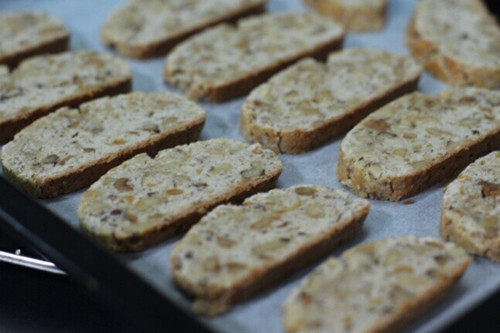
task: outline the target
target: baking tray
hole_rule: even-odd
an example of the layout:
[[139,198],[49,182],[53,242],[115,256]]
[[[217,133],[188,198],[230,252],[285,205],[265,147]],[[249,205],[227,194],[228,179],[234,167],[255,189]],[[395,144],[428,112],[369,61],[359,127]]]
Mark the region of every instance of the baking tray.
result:
[[[51,211],[36,215],[20,206],[23,196],[13,194],[17,201],[10,200],[12,190],[2,181],[3,193],[9,193],[9,198],[2,196],[0,203],[6,217],[0,213],[10,231],[22,234],[42,252],[86,286],[87,290],[108,303],[119,303],[119,310],[131,310],[120,302],[113,301],[114,297],[130,297],[131,302],[136,301],[150,309],[157,306],[163,310],[153,311],[151,322],[159,328],[172,318],[195,325],[190,329],[203,330],[202,325],[219,332],[282,332],[281,319],[281,306],[288,295],[313,267],[305,269],[248,301],[232,308],[227,314],[214,318],[193,317],[190,311],[191,300],[175,288],[171,274],[169,256],[173,246],[179,237],[170,240],[143,252],[131,254],[109,255],[95,246],[81,234],[76,212],[82,191],[50,200],[37,201]],[[404,234],[438,237],[443,182],[404,202],[390,202],[370,200],[372,207],[362,232],[355,239],[332,253],[337,256],[344,250],[359,243]],[[476,257],[462,280],[449,297],[406,329],[407,331],[424,332],[438,331],[476,306],[487,297],[500,290],[500,265],[486,259]],[[100,42],[100,29],[108,14],[124,2],[117,0],[27,0],[0,2],[0,10],[16,10],[30,8],[42,9],[62,18],[72,33],[71,49],[107,50]],[[280,155],[285,168],[277,185],[281,188],[304,183],[321,184],[336,188],[344,188],[336,179],[335,170],[342,136],[314,151],[300,156]],[[390,2],[387,26],[379,33],[347,34],[345,47],[369,46],[404,54],[408,54],[405,44],[405,31],[416,1],[394,0]],[[243,139],[238,130],[239,112],[244,98],[220,104],[201,103],[207,112],[207,122],[200,139],[223,137]],[[129,60],[134,70],[134,91],[177,91],[162,83],[163,57],[148,61]],[[299,0],[271,0],[268,7],[269,11],[301,11],[306,9]],[[419,90],[425,93],[437,93],[447,86],[425,73],[420,81]],[[89,289],[89,281],[99,281],[101,288]],[[133,289],[130,293],[121,286],[123,279],[128,281],[125,285]],[[82,257],[82,251],[93,258],[91,262]],[[163,317],[158,313],[171,313],[168,317]],[[77,243],[80,251],[71,248]],[[112,259],[117,258],[126,268]],[[135,274],[127,273],[130,268]],[[143,279],[149,284],[141,284]]]

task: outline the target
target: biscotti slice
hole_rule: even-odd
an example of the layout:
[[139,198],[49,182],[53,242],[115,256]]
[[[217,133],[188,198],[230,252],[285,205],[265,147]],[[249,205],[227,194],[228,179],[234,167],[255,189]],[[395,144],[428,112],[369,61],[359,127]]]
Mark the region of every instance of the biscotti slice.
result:
[[13,67],[26,58],[36,55],[61,52],[68,49],[70,34],[60,19],[47,15],[46,13],[33,11],[24,11],[20,12],[0,12],[0,64],[4,64],[10,67]]
[[2,77],[0,84],[0,144],[6,143],[19,131],[36,119],[49,113],[63,106],[74,106],[98,97],[127,92],[131,89],[132,74],[130,66],[126,62],[108,54],[89,51],[75,51],[54,55],[38,56],[24,61],[6,77]]
[[221,24],[192,37],[175,48],[167,57],[164,75],[165,81],[186,90],[189,97],[196,99],[204,98],[218,102],[224,101],[244,94],[266,80],[275,73],[303,57],[311,56],[320,59],[325,59],[330,52],[341,47],[343,39],[343,30],[341,26],[328,19],[312,13],[282,13],[278,14],[266,14],[240,20],[236,26]]
[[345,26],[347,30],[354,31],[366,31],[379,30],[383,28],[385,24],[388,1],[386,0],[305,0],[306,3],[320,13],[327,16],[331,17]]
[[365,48],[351,48],[331,55],[326,65],[311,59],[305,59],[283,71],[252,91],[242,108],[240,128],[245,136],[275,151],[290,153],[300,153],[308,151],[347,131],[370,113],[392,100],[416,89],[422,69],[413,59],[380,50]]
[[457,178],[447,186],[444,194],[441,224],[441,232],[445,238],[454,242],[471,253],[492,258],[493,260],[500,261],[500,151],[495,151],[484,157],[477,160],[466,168]]
[[104,25],[102,32],[102,38],[107,45],[114,47],[123,55],[135,58],[148,58],[164,54],[177,44],[192,35],[206,28],[222,22],[232,22],[242,17],[263,12],[267,0],[187,0],[131,0],[123,7],[112,13]]
[[444,243],[437,239],[408,236],[400,236],[357,246],[347,251],[339,258],[331,258],[314,270],[288,298],[283,309],[285,330],[290,333],[307,332],[395,332],[416,317],[437,303],[447,295],[461,278],[471,261],[470,257],[463,250],[451,243]]
[[156,92],[152,93],[136,92],[114,97],[105,97],[83,104],[77,109],[63,108],[36,121],[17,134],[13,140],[3,147],[1,158],[4,173],[15,181],[27,191],[38,197],[52,197],[90,185],[111,168],[118,165],[127,159],[141,152],[147,152],[152,155],[162,149],[190,142],[197,139],[205,121],[205,111],[194,103],[179,95]]
[[223,203],[241,201],[246,197],[260,191],[264,191],[274,187],[282,169],[282,165],[277,156],[272,151],[262,148],[257,144],[251,145],[232,139],[212,139],[161,151],[154,159],[144,154],[140,154],[108,172],[95,183],[83,194],[78,212],[83,229],[113,251],[137,251],[157,243],[179,232],[187,229],[210,210]]
[[349,132],[341,144],[337,172],[339,180],[361,196],[382,199],[397,200],[417,193],[436,183],[454,175],[478,157],[500,147],[500,92],[477,88],[456,88],[437,95],[425,95],[417,92],[404,96],[374,112],[362,121]]
[[197,298],[194,304],[194,310],[202,314],[215,315],[225,311],[229,305],[243,300],[267,286],[272,284],[327,254],[340,243],[353,238],[361,228],[369,209],[368,201],[354,198],[342,191],[334,190],[324,186],[300,185],[283,190],[279,189],[264,193],[257,194],[245,200],[242,206],[224,205],[218,207],[208,214],[177,243],[171,255],[172,268],[177,285]]
[[420,0],[417,5],[407,33],[407,43],[414,57],[423,63],[428,71],[442,80],[453,85],[474,85],[489,88],[500,88],[500,28],[494,16],[489,13],[487,8],[481,0]]

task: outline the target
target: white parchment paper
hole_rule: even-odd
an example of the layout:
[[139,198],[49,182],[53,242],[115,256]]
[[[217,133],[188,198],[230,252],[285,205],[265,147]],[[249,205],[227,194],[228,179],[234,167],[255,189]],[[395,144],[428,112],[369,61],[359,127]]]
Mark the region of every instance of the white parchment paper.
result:
[[[443,182],[413,198],[414,204],[395,203],[370,200],[372,207],[362,232],[355,240],[334,251],[331,255],[338,255],[347,248],[363,242],[404,234],[439,237],[439,227]],[[108,14],[124,2],[118,0],[0,0],[0,11],[38,8],[63,18],[72,34],[71,49],[83,49],[106,50],[100,40],[100,29]],[[478,304],[483,299],[500,288],[500,265],[486,259],[476,257],[462,280],[449,297],[405,330],[414,332],[429,332],[438,330]],[[288,295],[298,283],[313,267],[309,267],[249,301],[236,306],[225,315],[212,319],[201,319],[217,331],[226,332],[282,332],[281,319],[281,306]],[[281,155],[284,169],[277,186],[282,188],[301,183],[323,184],[335,188],[344,187],[337,181],[335,172],[341,136],[328,144],[312,152],[299,156]],[[126,264],[141,275],[162,293],[183,307],[189,309],[190,301],[174,287],[170,269],[169,254],[178,237],[144,252],[119,256]],[[408,53],[405,44],[405,31],[416,1],[410,0],[390,0],[387,26],[378,33],[348,34],[344,47],[369,46],[404,54]],[[200,139],[227,137],[242,139],[238,128],[240,107],[245,99],[241,98],[223,104],[201,103],[207,112],[207,122]],[[162,82],[164,57],[149,61],[129,60],[134,70],[134,91],[176,91]],[[42,202],[79,230],[76,212],[81,192]],[[270,0],[269,11],[300,11],[306,9],[300,0]],[[437,93],[447,87],[425,73],[420,81],[419,90],[425,93]]]

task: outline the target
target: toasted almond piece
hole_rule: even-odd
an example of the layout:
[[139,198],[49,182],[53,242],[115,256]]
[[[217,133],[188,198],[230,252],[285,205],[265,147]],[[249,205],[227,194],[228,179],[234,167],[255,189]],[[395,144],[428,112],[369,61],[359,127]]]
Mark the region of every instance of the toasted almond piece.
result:
[[[78,212],[83,229],[113,251],[137,251],[155,244],[179,232],[187,229],[209,211],[221,203],[237,202],[254,193],[273,188],[282,170],[282,164],[272,151],[264,149],[258,154],[253,152],[258,145],[251,145],[232,139],[213,139],[180,146],[162,151],[153,159],[144,154],[138,155],[106,173],[83,194]],[[127,178],[132,191],[122,192],[113,186],[116,179]],[[241,172],[258,165],[263,171],[250,177],[243,177]],[[138,218],[133,224],[123,216],[130,213]],[[219,172],[213,171],[228,162],[232,167]]]
[[189,97],[196,99],[206,98],[213,101],[220,102],[245,94],[280,70],[304,57],[311,56],[323,60],[330,52],[341,47],[344,35],[342,27],[326,18],[310,13],[275,13],[256,16],[240,20],[236,26],[220,24],[197,35],[178,45],[167,57],[164,74],[165,81],[186,90]]
[[[362,196],[380,199],[397,200],[416,194],[434,184],[456,174],[476,158],[500,147],[500,92],[477,88],[455,88],[436,95],[426,95],[419,93],[410,94],[390,103],[371,114],[351,130],[341,143],[337,173],[340,181]],[[376,122],[384,122],[384,126],[372,126]]]
[[482,0],[423,0],[418,2],[407,32],[407,43],[413,56],[421,62],[431,73],[447,83],[454,85],[474,85],[492,89],[500,87],[500,28],[496,19],[488,10]]
[[437,239],[402,236],[359,245],[347,251],[339,258],[333,258],[328,260],[313,271],[289,297],[286,302],[283,310],[285,331],[290,332],[390,332],[397,331],[410,321],[443,298],[461,278],[471,261],[470,257],[461,249],[451,243],[445,243]]
[[63,106],[75,106],[92,99],[103,96],[127,92],[131,89],[132,74],[130,66],[122,60],[108,54],[91,51],[73,51],[54,55],[39,56],[25,60],[14,70],[10,74],[0,76],[0,144],[10,141],[16,133],[37,119]]
[[379,30],[383,28],[385,24],[388,4],[388,0],[305,0],[306,3],[320,13],[327,16],[331,17],[335,20],[343,24],[347,30],[354,31],[368,31]]
[[165,54],[177,44],[191,36],[209,27],[222,22],[233,22],[242,17],[260,13],[264,11],[267,0],[165,0],[161,1],[155,0],[132,0],[109,16],[102,29],[102,39],[108,45],[115,48],[122,54],[130,57],[143,59]]
[[[173,273],[178,286],[196,297],[194,305],[195,310],[204,314],[213,315],[221,313],[230,305],[245,299],[327,254],[339,244],[353,238],[360,229],[369,210],[369,204],[365,200],[353,198],[345,192],[332,189],[324,186],[306,185],[298,185],[284,190],[278,189],[265,193],[257,194],[245,200],[242,206],[224,205],[218,207],[208,214],[177,243],[171,255]],[[322,213],[310,216],[311,207]],[[216,269],[208,263],[217,262]]]
[[[181,96],[169,93],[158,93],[135,92],[110,98],[106,97],[82,104],[78,109],[63,108],[36,121],[17,134],[13,140],[3,147],[1,161],[4,173],[30,193],[38,197],[51,197],[70,192],[89,185],[113,167],[118,165],[127,159],[141,152],[153,154],[162,149],[196,140],[204,125],[205,113],[199,106]],[[118,178],[113,183],[115,188],[124,192],[132,191],[131,184],[127,178]],[[158,131],[151,131],[143,124],[154,124]],[[165,118],[173,120],[165,122]]]
[[326,65],[311,59],[303,60],[274,76],[267,82],[254,89],[243,105],[240,126],[243,133],[247,138],[254,140],[275,151],[290,153],[300,153],[308,151],[347,131],[370,113],[388,102],[416,89],[422,69],[413,59],[388,52],[369,48],[352,48],[331,54]]
[[500,261],[500,151],[495,151],[484,157],[477,160],[466,168],[457,178],[447,186],[444,195],[441,222],[441,230],[443,237],[456,243],[471,253],[489,257],[496,261]]
[[32,56],[48,53],[56,53],[64,51],[68,49],[70,34],[60,19],[39,11],[22,11],[20,12],[4,12],[0,13],[0,64],[4,64],[12,68],[25,59]]

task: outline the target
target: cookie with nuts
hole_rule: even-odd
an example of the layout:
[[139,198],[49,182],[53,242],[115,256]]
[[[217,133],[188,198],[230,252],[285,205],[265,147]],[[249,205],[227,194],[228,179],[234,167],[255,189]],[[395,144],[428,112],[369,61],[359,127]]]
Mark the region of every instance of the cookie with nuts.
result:
[[0,77],[0,144],[10,141],[17,132],[37,119],[63,106],[75,106],[92,99],[108,95],[114,95],[131,91],[132,73],[130,66],[124,61],[108,54],[91,51],[73,51],[54,55],[37,56],[24,61],[10,73]]
[[325,60],[328,54],[342,46],[344,34],[342,27],[328,19],[312,13],[274,13],[255,16],[238,21],[236,26],[221,24],[207,30],[178,45],[167,57],[164,72],[164,80],[187,91],[189,97],[195,99],[205,99],[220,102],[245,94],[277,72],[302,58],[309,56]]
[[288,298],[283,309],[285,332],[391,332],[398,331],[405,325],[445,297],[459,281],[472,260],[463,250],[452,243],[446,243],[434,238],[422,238],[410,236],[401,236],[359,245],[344,252],[341,257],[329,259],[313,271]]
[[240,127],[245,137],[256,141],[273,150],[285,153],[304,153],[347,131],[369,114],[388,102],[416,89],[422,68],[411,58],[380,50],[368,48],[351,48],[330,54],[327,65],[309,58],[289,67],[252,91],[242,107]]
[[176,283],[182,289],[195,296],[194,310],[202,314],[213,315],[219,314],[227,309],[229,305],[243,300],[324,256],[341,243],[351,239],[358,233],[369,210],[369,202],[351,196],[345,192],[323,186],[309,185],[299,185],[284,189],[276,189],[266,193],[257,194],[245,200],[241,206],[227,205],[219,206],[207,215],[177,243],[171,255],[172,268]]
[[238,202],[250,195],[274,187],[283,167],[276,154],[256,144],[252,145],[233,139],[211,139],[160,151],[154,159],[144,154],[140,154],[106,173],[83,194],[78,212],[83,230],[113,251],[137,251],[151,246],[187,229],[209,211],[221,203]]
[[418,2],[407,32],[407,44],[413,56],[423,64],[429,72],[449,84],[456,85],[473,85],[486,88],[495,89],[500,87],[500,27],[495,17],[489,12],[487,7],[482,0],[423,0]]
[[459,176],[446,187],[443,199],[443,207],[441,221],[441,232],[443,237],[454,242],[465,249],[470,253],[488,257],[496,261],[500,261],[500,151],[495,151],[477,160],[466,168]]
[[68,49],[70,34],[60,19],[39,11],[22,11],[18,12],[0,12],[0,64],[4,64],[12,68],[26,58],[37,55],[62,52]]
[[339,180],[361,196],[395,201],[416,194],[434,184],[456,174],[475,159],[500,147],[500,92],[478,88],[455,88],[436,95],[426,95],[416,92],[402,97],[390,103],[371,114],[352,129],[343,140],[340,149],[337,171]]
[[209,27],[222,22],[231,22],[246,16],[260,13],[264,11],[267,0],[161,0],[132,0],[109,16],[102,29],[102,38],[107,45],[116,48],[118,52],[126,56],[143,59],[161,55],[166,53],[176,45],[191,36]]
[[154,92],[135,92],[129,94],[102,98],[82,104],[79,108],[62,108],[36,121],[17,134],[13,140],[3,147],[1,161],[4,173],[29,192],[38,197],[52,197],[65,193],[71,192],[91,184],[111,168],[139,153],[146,152],[154,156],[159,150],[197,140],[205,121],[205,111],[194,103],[177,94]]

